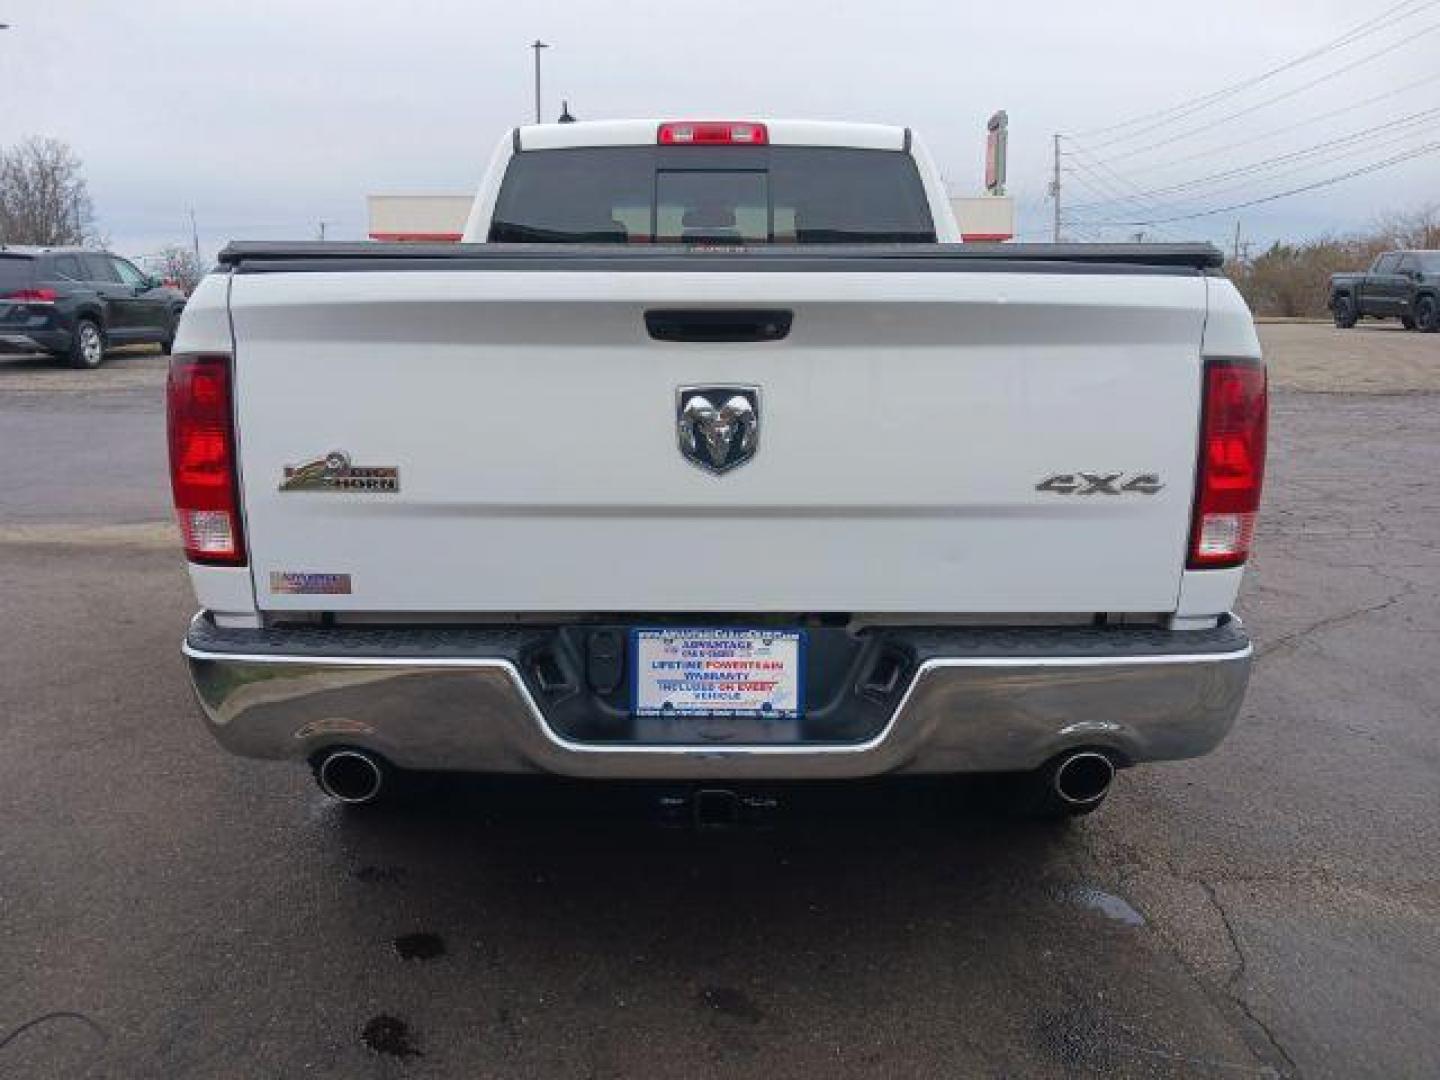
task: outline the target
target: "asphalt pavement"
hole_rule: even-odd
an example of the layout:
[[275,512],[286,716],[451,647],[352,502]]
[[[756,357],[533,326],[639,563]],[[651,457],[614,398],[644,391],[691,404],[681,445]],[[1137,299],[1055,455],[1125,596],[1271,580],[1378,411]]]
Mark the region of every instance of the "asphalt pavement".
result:
[[[347,813],[323,800],[301,768],[228,758],[197,723],[177,649],[193,601],[166,522],[161,358],[133,355],[93,373],[0,365],[0,1077],[467,1077],[1218,1076],[1440,1076],[1440,438],[1440,396],[1276,391],[1264,521],[1241,607],[1260,648],[1249,698],[1234,735],[1210,758],[1126,772],[1103,810],[1068,829],[1023,824],[990,814],[971,785],[924,782],[768,788],[780,807],[764,825],[719,833],[669,827],[654,810],[665,788],[457,778],[397,812]],[[1440,339],[1406,335],[1404,347],[1408,363],[1440,365]]]

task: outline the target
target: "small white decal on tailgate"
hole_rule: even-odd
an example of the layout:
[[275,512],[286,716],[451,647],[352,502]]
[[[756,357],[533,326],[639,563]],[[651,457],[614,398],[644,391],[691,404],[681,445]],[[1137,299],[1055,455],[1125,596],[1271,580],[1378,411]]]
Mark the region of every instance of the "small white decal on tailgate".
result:
[[351,575],[338,573],[319,573],[275,571],[270,573],[270,592],[278,594],[302,594],[347,595],[352,593]]

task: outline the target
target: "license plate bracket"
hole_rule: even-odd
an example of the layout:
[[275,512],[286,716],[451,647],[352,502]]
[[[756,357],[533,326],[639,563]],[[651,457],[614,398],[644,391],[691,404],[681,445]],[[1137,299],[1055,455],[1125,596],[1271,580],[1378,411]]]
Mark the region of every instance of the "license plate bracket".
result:
[[804,692],[806,637],[803,630],[719,627],[636,628],[631,631],[630,712],[637,717],[692,717],[796,720],[804,716]]

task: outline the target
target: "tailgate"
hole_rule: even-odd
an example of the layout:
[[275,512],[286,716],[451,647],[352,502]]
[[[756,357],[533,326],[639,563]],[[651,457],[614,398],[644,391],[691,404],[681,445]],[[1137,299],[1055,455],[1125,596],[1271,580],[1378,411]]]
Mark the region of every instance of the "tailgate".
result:
[[[999,272],[717,272],[379,269],[235,274],[230,285],[243,494],[256,591],[261,609],[403,612],[613,611],[1160,612],[1174,610],[1183,563],[1194,473],[1205,282],[1198,274]],[[678,387],[756,387],[759,442],[750,461],[719,476],[687,459],[678,445]],[[794,321],[783,341],[658,341],[647,331],[646,312],[701,308],[788,310]],[[285,472],[338,451],[357,469],[398,469],[397,481],[280,491]]]

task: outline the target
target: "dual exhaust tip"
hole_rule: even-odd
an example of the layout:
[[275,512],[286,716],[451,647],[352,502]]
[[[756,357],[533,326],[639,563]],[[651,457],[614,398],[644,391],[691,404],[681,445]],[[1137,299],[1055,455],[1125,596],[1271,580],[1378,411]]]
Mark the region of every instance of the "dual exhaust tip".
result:
[[1057,759],[1052,767],[1050,782],[1055,797],[1064,805],[1075,808],[1091,808],[1099,804],[1107,795],[1116,776],[1116,767],[1110,756],[1098,751],[1086,750],[1067,754]]
[[367,752],[353,749],[335,749],[324,753],[315,764],[314,770],[317,783],[324,794],[337,801],[351,805],[363,805],[375,802],[385,790],[389,781],[389,767],[379,758]]
[[[389,768],[380,758],[366,751],[346,748],[327,751],[315,764],[315,776],[320,789],[332,799],[350,805],[366,805],[379,799],[390,781]],[[1051,768],[1050,785],[1054,795],[1063,805],[1076,808],[1095,807],[1106,797],[1115,778],[1116,768],[1111,758],[1100,751],[1085,750],[1067,754],[1057,759]],[[722,819],[739,819],[738,800],[729,792],[708,791],[700,793],[709,800],[697,799],[697,819],[703,815],[711,825]]]

